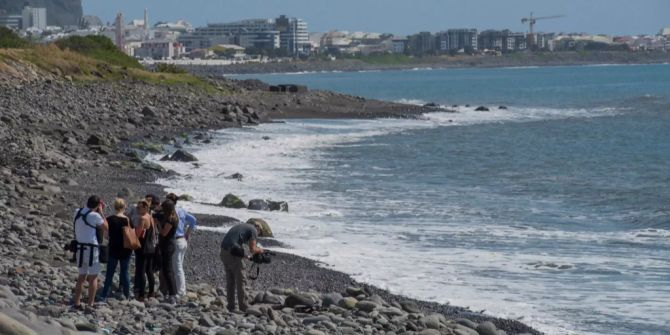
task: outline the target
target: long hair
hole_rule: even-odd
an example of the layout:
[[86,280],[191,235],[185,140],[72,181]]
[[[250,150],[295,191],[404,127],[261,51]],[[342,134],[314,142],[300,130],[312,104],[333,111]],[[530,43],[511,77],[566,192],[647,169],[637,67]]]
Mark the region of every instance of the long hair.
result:
[[179,218],[176,212],[175,205],[174,201],[169,200],[165,200],[161,205],[164,215],[164,223],[168,223],[174,226],[176,226],[179,222]]

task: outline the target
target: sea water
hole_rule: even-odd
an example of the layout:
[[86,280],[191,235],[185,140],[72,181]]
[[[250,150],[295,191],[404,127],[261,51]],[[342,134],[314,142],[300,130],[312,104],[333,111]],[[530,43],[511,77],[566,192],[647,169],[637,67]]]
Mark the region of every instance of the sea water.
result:
[[[278,238],[292,246],[286,251],[311,258],[363,281],[415,298],[469,307],[496,316],[517,319],[550,334],[670,334],[670,110],[670,65],[440,70],[251,76],[273,83],[295,83],[367,97],[411,103],[434,102],[445,106],[458,105],[456,113],[428,113],[423,120],[288,120],[282,124],[265,124],[257,127],[217,131],[211,144],[188,147],[200,160],[200,167],[182,163],[161,163],[183,175],[161,181],[169,190],[193,195],[198,202],[215,203],[230,192],[247,200],[257,198],[289,201],[290,213],[235,210],[194,203],[183,204],[193,212],[229,215],[244,220],[253,216],[267,219]],[[242,182],[222,178],[237,171],[245,174]],[[475,112],[479,104],[491,107],[490,112]]]

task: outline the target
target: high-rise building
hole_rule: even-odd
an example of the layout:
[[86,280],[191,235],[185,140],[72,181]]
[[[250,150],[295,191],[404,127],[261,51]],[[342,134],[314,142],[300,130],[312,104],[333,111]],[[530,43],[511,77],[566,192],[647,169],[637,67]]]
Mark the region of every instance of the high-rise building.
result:
[[448,38],[449,50],[464,50],[468,49],[477,50],[478,48],[478,36],[477,29],[447,29]]
[[18,30],[22,29],[23,16],[21,15],[13,15],[0,13],[0,27],[6,27],[14,30]]
[[309,34],[307,28],[307,23],[301,19],[295,18],[289,18],[284,15],[282,15],[275,20],[275,28],[280,34],[280,48],[290,54],[296,55],[294,54],[308,53],[311,45],[309,41]]
[[46,8],[38,8],[27,6],[22,10],[22,29],[28,29],[32,28],[40,30],[45,30],[47,26],[47,12]]
[[408,48],[410,53],[414,55],[425,55],[432,54],[436,51],[435,46],[435,37],[429,32],[420,32],[420,33],[408,36]]
[[124,30],[125,26],[123,15],[123,14],[119,12],[116,17],[115,22],[115,42],[117,47],[123,51],[125,51],[125,34]]
[[519,51],[527,49],[527,41],[525,35],[522,33],[514,33],[507,29],[502,31],[494,30],[488,30],[480,32],[478,39],[478,46],[480,50],[494,50],[502,52],[508,52]]

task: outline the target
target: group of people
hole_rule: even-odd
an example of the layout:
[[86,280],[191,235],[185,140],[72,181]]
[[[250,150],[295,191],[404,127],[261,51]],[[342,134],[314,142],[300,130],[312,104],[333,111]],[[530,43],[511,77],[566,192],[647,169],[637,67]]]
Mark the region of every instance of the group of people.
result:
[[[127,299],[131,298],[129,269],[131,257],[135,255],[134,290],[135,298],[141,301],[147,298],[156,297],[156,286],[155,273],[159,272],[159,290],[168,302],[175,302],[178,296],[186,294],[186,283],[183,263],[188,244],[189,236],[196,230],[197,219],[185,210],[176,206],[178,197],[171,192],[162,203],[156,195],[149,194],[129,209],[124,199],[118,197],[113,204],[114,215],[105,217],[105,203],[97,196],[90,196],[85,207],[77,210],[74,218],[75,244],[75,259],[79,273],[74,292],[73,303],[76,308],[81,308],[81,297],[84,283],[88,281],[88,306],[94,306],[97,292],[97,278],[101,268],[101,252],[106,260],[106,274],[103,288],[99,298],[102,302],[110,295],[116,268],[120,267],[119,275],[122,294]],[[134,234],[138,242],[132,249],[127,246],[129,234]],[[102,246],[105,233],[109,240],[106,252]]]

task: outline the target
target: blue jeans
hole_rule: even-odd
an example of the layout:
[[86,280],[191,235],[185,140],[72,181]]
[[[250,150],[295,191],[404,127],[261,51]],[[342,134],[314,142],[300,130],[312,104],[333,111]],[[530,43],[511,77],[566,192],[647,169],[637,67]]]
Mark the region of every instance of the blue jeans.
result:
[[123,293],[126,298],[130,298],[130,281],[129,274],[128,270],[130,261],[130,257],[123,258],[119,259],[109,255],[107,266],[106,274],[103,291],[101,297],[103,300],[108,297],[112,287],[113,279],[116,269],[118,263],[120,263],[120,283],[123,290]]

